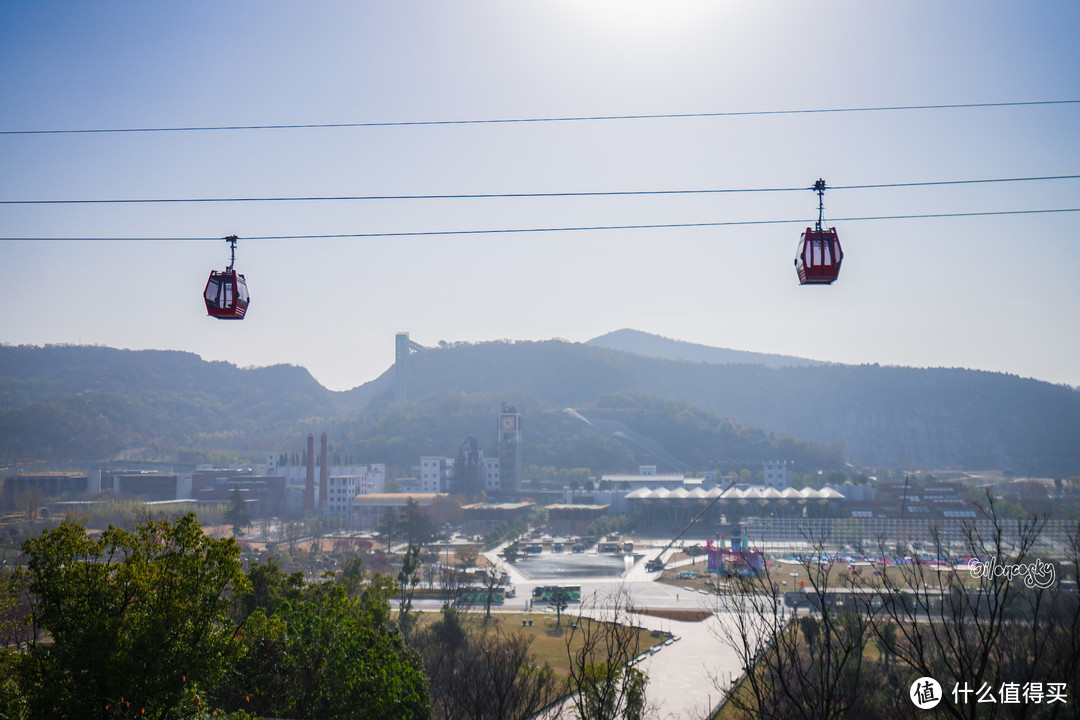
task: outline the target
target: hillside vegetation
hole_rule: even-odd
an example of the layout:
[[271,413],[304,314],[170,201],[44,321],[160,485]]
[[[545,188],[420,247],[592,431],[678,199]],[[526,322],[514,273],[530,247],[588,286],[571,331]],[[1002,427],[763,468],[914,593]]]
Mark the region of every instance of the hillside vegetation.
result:
[[494,418],[503,400],[516,403],[525,416],[526,463],[607,471],[631,466],[642,458],[638,450],[561,412],[572,407],[588,418],[618,422],[658,442],[667,453],[697,469],[732,460],[785,459],[823,468],[846,462],[889,468],[994,468],[1030,474],[1064,476],[1080,472],[1080,393],[1065,387],[1003,374],[966,370],[833,365],[768,367],[764,365],[679,361],[560,341],[457,344],[416,353],[411,359],[409,403],[392,405],[393,368],[372,382],[340,394],[321,387],[305,369],[291,366],[245,369],[180,352],[119,350],[97,347],[0,347],[0,457],[9,462],[36,459],[104,459],[134,448],[148,448],[166,457],[188,448],[229,450],[255,459],[268,452],[297,451],[307,433],[327,431],[338,448],[358,461],[410,465],[422,454],[453,454],[469,434],[489,453],[494,451]]
[[[544,467],[589,468],[595,472],[636,470],[638,463],[658,464],[661,472],[674,470],[631,444],[604,434],[560,409],[547,408],[536,396],[519,394],[447,393],[400,405],[377,403],[343,426],[343,440],[356,443],[358,456],[366,462],[378,461],[401,466],[414,465],[422,454],[454,455],[470,434],[489,457],[497,454],[497,414],[503,400],[511,401],[523,416],[523,464]],[[739,425],[708,411],[668,399],[632,393],[616,393],[599,397],[581,412],[586,418],[614,418],[652,439],[692,469],[709,468],[736,461],[748,466],[780,458],[792,461],[801,472],[842,467],[841,448],[835,445],[825,448],[786,436],[777,437],[762,430]]]
[[169,351],[136,351],[80,346],[21,347],[0,346],[0,456],[8,461],[105,459],[132,448],[153,448],[169,454],[184,446],[260,450],[271,442],[275,447],[304,424],[322,425],[346,412],[337,395],[320,386],[303,367],[280,366],[243,370],[225,362],[207,362],[192,353]]
[[[410,392],[415,398],[442,391],[528,393],[552,406],[587,407],[602,395],[627,392],[672,399],[745,425],[823,445],[842,443],[846,460],[857,464],[898,468],[995,468],[1039,475],[1070,475],[1080,470],[1080,393],[1070,388],[1000,373],[944,368],[923,369],[869,365],[839,365],[772,367],[756,364],[720,364],[645,357],[621,351],[559,341],[469,344],[421,352],[412,357]],[[393,376],[390,370],[380,378],[349,393],[361,400],[391,397]]]

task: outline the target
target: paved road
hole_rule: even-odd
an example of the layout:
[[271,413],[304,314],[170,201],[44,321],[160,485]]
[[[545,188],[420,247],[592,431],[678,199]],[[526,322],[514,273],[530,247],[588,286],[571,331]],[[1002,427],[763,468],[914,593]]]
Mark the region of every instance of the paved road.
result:
[[[703,622],[681,622],[640,614],[633,614],[634,621],[648,629],[673,633],[675,640],[658,648],[636,665],[648,675],[647,700],[655,710],[653,717],[665,720],[702,720],[711,716],[710,710],[719,705],[730,682],[741,674],[738,655],[719,638],[728,616],[717,612],[717,597],[656,582],[659,573],[649,573],[644,570],[645,559],[655,556],[650,552],[621,577],[530,578],[513,565],[502,562],[495,549],[484,555],[506,569],[517,594],[497,608],[497,612],[529,612],[533,588],[539,585],[581,585],[582,607],[573,602],[566,612],[574,615],[584,608],[597,608],[602,614],[606,599],[621,591],[627,592],[635,607],[654,609],[709,610],[715,614]],[[442,600],[413,600],[417,609],[436,611],[442,607]],[[537,603],[530,608],[533,613],[544,614],[553,612],[546,603]],[[568,707],[559,714],[560,719],[571,720],[575,714]],[[689,560],[678,564],[691,564]]]
[[[647,701],[656,708],[655,717],[667,720],[700,720],[710,717],[710,711],[719,704],[730,681],[741,673],[738,657],[719,637],[727,615],[719,613],[702,622],[681,622],[640,614],[632,616],[642,627],[673,633],[675,640],[658,648],[636,666],[648,675]],[[622,578],[576,578],[572,579],[528,578],[512,565],[505,565],[517,592],[517,597],[508,599],[501,609],[512,612],[527,610],[534,586],[545,584],[572,584],[581,586],[583,605],[604,608],[604,600],[622,590],[626,590],[636,607],[656,609],[716,610],[716,597],[656,582],[659,573],[645,572],[645,558],[641,558]],[[549,612],[547,605],[537,603],[532,612]],[[573,718],[573,713],[567,708],[559,715],[563,718]],[[488,559],[501,562],[493,551]],[[579,610],[572,605],[567,612],[574,613]]]

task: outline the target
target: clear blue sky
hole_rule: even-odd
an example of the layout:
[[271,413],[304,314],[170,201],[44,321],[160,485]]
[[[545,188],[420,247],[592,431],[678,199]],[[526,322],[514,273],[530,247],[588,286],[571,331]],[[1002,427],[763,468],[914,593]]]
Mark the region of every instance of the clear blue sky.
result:
[[[248,319],[233,324],[206,318],[200,295],[208,273],[228,262],[224,241],[0,242],[0,343],[76,343],[183,350],[241,365],[300,364],[329,388],[346,389],[372,379],[392,364],[394,332],[409,331],[416,342],[567,338],[578,342],[623,326],[710,345],[844,362],[980,368],[1080,386],[1080,212],[1048,215],[835,222],[847,253],[841,279],[831,287],[799,288],[791,262],[802,224],[378,239],[240,240],[237,267],[247,275],[253,300]],[[529,2],[18,2],[0,1],[0,130],[294,124],[722,112],[1080,99],[1080,3],[1061,2],[591,2],[584,0]],[[1080,174],[1080,104],[1054,106],[580,122],[126,134],[0,135],[0,200],[378,195],[798,187],[823,177],[831,186]],[[816,217],[816,197],[808,192],[723,195],[205,204],[0,205],[0,237],[225,237],[806,219]],[[826,195],[826,218],[1080,207],[1080,180],[833,192]]]

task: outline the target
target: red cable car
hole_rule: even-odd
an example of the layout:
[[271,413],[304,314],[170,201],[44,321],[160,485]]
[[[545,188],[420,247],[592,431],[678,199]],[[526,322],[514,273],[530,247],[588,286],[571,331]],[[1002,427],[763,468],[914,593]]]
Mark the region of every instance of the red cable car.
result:
[[808,227],[801,236],[795,260],[795,264],[800,284],[830,284],[838,278],[843,255],[835,228],[815,231]]
[[224,272],[212,271],[210,275],[204,291],[204,299],[208,315],[215,318],[227,320],[232,319],[239,320],[245,317],[250,301],[244,275],[236,272],[234,268],[237,236],[230,236],[225,238],[231,245],[231,262]]
[[843,252],[835,228],[823,228],[823,196],[825,188],[825,181],[820,179],[813,185],[819,196],[819,218],[814,229],[809,228],[801,235],[795,259],[795,265],[800,284],[830,284],[838,278],[843,257]]

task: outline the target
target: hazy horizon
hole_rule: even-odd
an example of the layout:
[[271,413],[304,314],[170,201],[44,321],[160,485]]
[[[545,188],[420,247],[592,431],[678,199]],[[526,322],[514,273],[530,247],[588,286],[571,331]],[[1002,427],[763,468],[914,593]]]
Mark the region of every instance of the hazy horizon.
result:
[[[704,345],[842,363],[981,369],[1080,387],[1079,178],[913,186],[918,183],[1080,175],[1080,4],[1054,1],[1033,7],[997,2],[872,4],[843,0],[818,5],[620,1],[299,4],[280,2],[149,4],[123,0],[83,5],[55,2],[0,4],[0,295],[0,342],[175,349],[242,366],[296,364],[332,390],[355,387],[392,365],[395,332],[408,331],[416,342],[567,339],[576,343],[624,327]],[[840,280],[828,287],[799,287],[792,262],[799,233],[818,217],[810,185],[826,179],[825,218],[838,232],[846,254]],[[239,235],[236,263],[251,288],[252,308],[241,323],[207,319],[201,297],[208,273],[229,263],[225,235]],[[451,124],[149,132],[55,133],[51,131],[434,121]],[[680,114],[684,117],[460,124],[455,121]],[[359,200],[270,200],[270,198],[500,195],[496,197]],[[1043,101],[1055,104],[852,111],[873,108]],[[533,193],[607,193],[629,191],[655,194],[505,197]]]
[[[914,369],[957,369],[1015,375],[1023,379],[1030,379],[1080,390],[1080,386],[1067,383],[1055,383],[1045,379],[998,370],[989,370],[981,368],[937,365],[907,365],[883,362],[847,363],[835,363],[817,358],[809,358],[778,353],[772,353],[701,344],[677,338],[673,338],[653,333],[642,333],[649,336],[676,343],[682,343],[712,350],[722,350],[737,353],[748,353],[790,358],[824,364],[857,365],[861,364]],[[369,377],[355,382],[346,381],[344,386],[334,387],[324,382],[303,363],[285,362],[255,363],[243,364],[231,363],[241,369],[255,369],[286,365],[296,366],[307,370],[318,383],[327,389],[336,392],[346,392],[376,380],[385,373],[393,369],[394,360],[392,356],[387,359],[385,367]],[[644,332],[631,328],[619,328],[581,341],[558,337],[534,339],[496,338],[466,341],[444,339],[445,343],[465,342],[473,345],[508,341],[515,342],[538,342],[561,341],[579,344],[588,344],[592,341],[618,331]],[[146,351],[168,351],[191,352],[207,362],[221,361],[221,358],[210,358],[193,351],[180,348],[128,348],[98,344],[90,345],[78,343],[48,343],[44,345],[64,345],[105,347],[119,350]],[[431,350],[442,349],[436,343],[425,347]],[[718,361],[712,364],[741,364]],[[40,344],[26,343],[36,347],[45,347]],[[617,348],[610,348],[619,351],[634,352]],[[747,364],[757,364],[751,360]],[[600,348],[605,346],[593,345]]]

